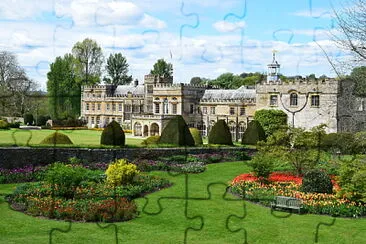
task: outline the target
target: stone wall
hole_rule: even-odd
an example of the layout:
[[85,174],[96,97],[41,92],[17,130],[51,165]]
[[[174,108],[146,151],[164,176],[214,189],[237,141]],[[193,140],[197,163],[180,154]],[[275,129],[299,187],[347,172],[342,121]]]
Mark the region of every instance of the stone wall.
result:
[[139,158],[151,158],[155,156],[168,156],[182,154],[224,153],[226,152],[241,151],[246,151],[250,153],[254,152],[254,149],[237,148],[187,148],[189,149],[181,148],[153,148],[149,149],[143,148],[133,148],[111,149],[97,149],[75,148],[37,148],[16,147],[12,148],[0,148],[0,168],[19,168],[28,165],[46,165],[58,161],[66,161],[71,157],[76,157],[91,163],[107,163],[112,161],[116,158],[125,158],[132,160]]

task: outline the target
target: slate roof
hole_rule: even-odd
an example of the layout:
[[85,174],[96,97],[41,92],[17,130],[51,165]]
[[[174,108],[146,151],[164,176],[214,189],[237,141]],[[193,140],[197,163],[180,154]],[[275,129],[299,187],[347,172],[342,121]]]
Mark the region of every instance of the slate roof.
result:
[[255,98],[256,96],[256,90],[254,89],[249,89],[244,86],[239,87],[241,88],[235,89],[207,89],[201,99],[204,100],[218,100],[216,99],[223,100],[235,100],[246,99]]
[[118,85],[115,92],[116,95],[127,95],[129,91],[133,95],[144,95],[144,86],[142,85],[135,86],[133,85]]

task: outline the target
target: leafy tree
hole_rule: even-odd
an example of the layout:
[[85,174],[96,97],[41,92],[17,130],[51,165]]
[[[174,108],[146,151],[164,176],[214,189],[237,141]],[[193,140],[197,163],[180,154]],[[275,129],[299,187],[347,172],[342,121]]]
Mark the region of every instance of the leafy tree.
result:
[[263,128],[265,132],[267,137],[272,134],[277,130],[287,125],[287,114],[281,110],[275,110],[269,109],[271,110],[261,109],[263,110],[258,110],[256,111],[254,116],[254,120],[256,120],[260,123]]
[[357,158],[358,159],[346,160],[342,161],[341,168],[340,166],[338,181],[341,188],[339,195],[343,195],[352,200],[359,201],[366,203],[366,166],[365,159]]
[[193,85],[199,85],[204,84],[201,78],[199,77],[192,77],[190,81],[190,84]]
[[210,83],[213,85],[218,86],[221,88],[225,89],[229,89],[231,86],[232,85],[234,76],[233,73],[224,73],[219,76],[214,80]]
[[91,85],[96,84],[100,82],[101,70],[102,65],[104,57],[103,56],[101,47],[92,39],[86,38],[82,42],[78,42],[72,47],[72,52],[75,58],[76,63],[77,79],[80,84],[85,85]]
[[151,74],[161,76],[168,77],[172,77],[173,72],[173,68],[171,63],[167,63],[164,59],[160,59],[153,65],[153,69],[150,72]]
[[357,67],[353,69],[349,77],[354,83],[354,87],[353,92],[354,95],[362,97],[366,97],[366,66],[360,66],[362,67]]
[[105,67],[109,77],[104,77],[104,80],[106,84],[111,84],[117,86],[117,85],[121,85],[130,84],[132,80],[132,76],[127,75],[129,66],[125,57],[120,53],[115,53],[117,54],[110,54],[109,58],[107,60],[107,64]]
[[49,110],[53,119],[63,119],[69,117],[75,118],[80,114],[81,88],[81,84],[76,82],[75,65],[75,58],[70,54],[65,54],[64,57],[57,57],[54,63],[50,64],[50,70],[47,75],[48,79],[47,84],[47,88],[49,100]]

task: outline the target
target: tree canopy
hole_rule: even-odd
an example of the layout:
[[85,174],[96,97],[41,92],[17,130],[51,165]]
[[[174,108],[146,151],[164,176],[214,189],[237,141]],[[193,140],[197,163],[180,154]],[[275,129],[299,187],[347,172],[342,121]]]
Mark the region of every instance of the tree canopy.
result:
[[365,97],[366,97],[366,66],[360,66],[362,67],[357,67],[353,69],[349,77],[354,83],[354,88],[353,92],[356,96]]
[[119,85],[121,85],[130,84],[132,80],[132,76],[128,76],[128,70],[129,64],[128,66],[127,60],[121,53],[118,53],[114,54],[110,54],[109,58],[107,59],[107,63],[105,67],[108,76],[103,79],[106,84]]
[[153,68],[150,72],[150,74],[167,77],[172,77],[173,73],[173,67],[171,63],[167,63],[164,59],[159,59],[153,66]]

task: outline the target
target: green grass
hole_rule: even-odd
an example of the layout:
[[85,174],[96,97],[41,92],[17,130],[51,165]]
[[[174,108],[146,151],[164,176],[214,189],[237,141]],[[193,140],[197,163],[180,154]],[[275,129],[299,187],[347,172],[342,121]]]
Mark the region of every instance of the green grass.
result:
[[[47,136],[55,132],[55,130],[31,130],[13,129],[10,130],[0,130],[0,146],[10,146],[15,144],[19,146],[35,146],[33,147],[42,146],[47,146],[38,144]],[[69,136],[74,145],[67,145],[67,147],[100,147],[100,138],[102,131],[90,130],[60,130],[59,132],[63,133]],[[139,146],[144,139],[134,138],[128,138],[126,133],[126,145],[133,146]]]
[[[244,231],[233,233],[227,230],[225,226],[226,218],[231,214],[242,216],[246,209],[246,215],[244,219],[230,218],[229,227],[233,230],[242,228],[246,230],[248,243],[314,243],[315,239],[316,228],[319,222],[332,223],[332,218],[328,216],[308,215],[300,215],[294,214],[286,218],[287,213],[275,212],[277,217],[272,215],[270,209],[244,201],[229,201],[221,198],[226,188],[220,184],[210,186],[211,199],[206,189],[209,184],[215,182],[221,182],[226,183],[239,174],[250,171],[248,167],[242,162],[210,164],[203,174],[188,175],[189,198],[198,197],[203,200],[189,200],[187,211],[189,217],[201,216],[204,221],[203,229],[199,231],[187,231],[187,243],[244,243]],[[152,174],[168,178],[175,184],[171,187],[154,193],[148,196],[149,202],[145,210],[153,213],[160,211],[157,202],[161,197],[162,213],[155,215],[149,215],[143,212],[136,219],[126,222],[116,224],[118,233],[119,243],[183,243],[185,229],[190,226],[198,228],[202,225],[199,218],[189,219],[185,218],[184,200],[174,199],[162,199],[166,197],[184,197],[185,187],[185,179],[183,175],[177,176],[171,176],[164,172],[153,172]],[[0,243],[45,243],[49,241],[49,232],[53,228],[67,229],[68,223],[64,222],[31,217],[19,212],[10,210],[6,202],[0,196]],[[366,238],[366,219],[346,219],[338,218],[332,226],[320,225],[318,243],[363,243]],[[68,233],[53,232],[53,243],[114,243],[114,230],[113,226],[104,229],[100,228],[94,223],[73,223]],[[0,195],[11,192],[14,185],[0,185]],[[145,199],[137,199],[140,211],[145,203]],[[227,197],[233,199],[232,195]],[[103,227],[108,225],[103,223]]]

